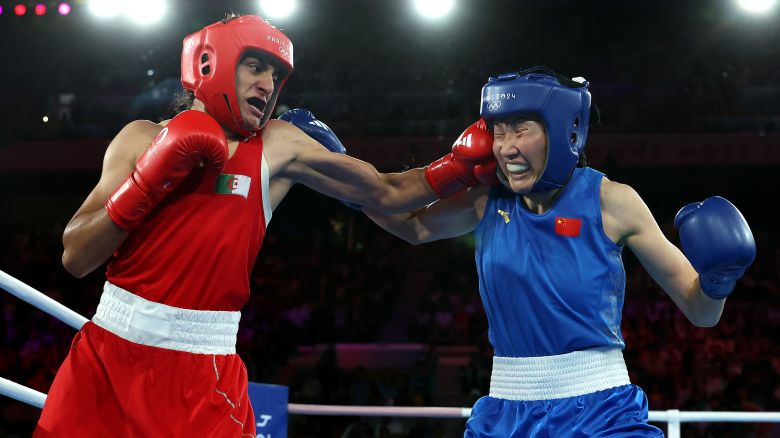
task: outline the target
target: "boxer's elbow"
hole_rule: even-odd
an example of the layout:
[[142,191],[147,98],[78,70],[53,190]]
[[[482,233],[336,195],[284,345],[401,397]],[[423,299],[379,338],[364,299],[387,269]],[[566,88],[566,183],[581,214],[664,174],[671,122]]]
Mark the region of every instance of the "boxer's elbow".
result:
[[106,262],[129,234],[129,231],[123,230],[110,220],[106,220],[107,216],[103,215],[89,220],[72,220],[66,228],[63,235],[63,246],[62,263],[64,268],[75,277],[81,278],[98,268]]
[[694,308],[685,313],[687,318],[694,326],[702,328],[711,328],[716,326],[720,319],[722,312],[708,311],[704,311],[704,309],[698,309]]
[[66,271],[77,278],[82,278],[88,274],[93,270],[85,263],[82,257],[75,255],[73,251],[66,248],[62,255],[62,264]]
[[407,237],[406,241],[413,245],[419,245],[429,243],[437,240],[442,237],[435,234],[429,228],[422,225],[417,217],[418,212],[412,213],[407,221]]
[[404,234],[399,234],[398,237],[410,244],[416,246],[427,242],[423,237],[416,233],[406,233]]
[[409,244],[416,246],[428,242],[425,238],[412,230],[407,229],[402,226],[388,226],[385,223],[384,229],[392,234],[398,238],[404,241]]
[[716,326],[720,319],[720,315],[713,317],[714,316],[704,317],[701,316],[697,317],[693,317],[689,316],[688,318],[691,323],[695,326],[701,328],[711,328]]
[[62,258],[62,264],[65,270],[73,276],[73,277],[80,278],[84,277],[86,274],[78,265],[78,264],[74,262],[72,258],[67,255],[67,252],[64,252]]
[[63,238],[63,245],[64,249],[61,258],[62,264],[65,270],[76,278],[81,278],[89,273],[86,268],[83,256],[80,256],[73,239],[72,235],[72,231],[70,228],[66,228]]

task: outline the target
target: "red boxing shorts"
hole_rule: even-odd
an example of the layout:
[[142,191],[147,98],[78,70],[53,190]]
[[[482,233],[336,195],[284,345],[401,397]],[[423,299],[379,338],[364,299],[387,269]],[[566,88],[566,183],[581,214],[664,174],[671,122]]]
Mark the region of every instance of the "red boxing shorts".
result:
[[[164,332],[165,324],[153,320],[160,312],[145,313],[143,306],[137,306],[129,313],[131,322],[122,321],[115,310],[106,311],[105,292],[94,321],[88,322],[74,338],[69,354],[60,368],[51,387],[33,437],[100,437],[113,436],[158,437],[166,436],[255,437],[255,421],[248,395],[246,367],[236,354],[204,354],[146,345],[130,341],[113,333],[117,319],[127,330],[118,333],[132,333],[138,329],[135,319],[152,329],[141,335],[147,341],[156,339],[151,331]],[[184,335],[168,337],[166,342],[175,342],[177,346],[187,345],[180,341],[199,336],[196,327]],[[196,351],[202,346],[191,344]],[[191,311],[199,314],[216,313]],[[107,324],[113,331],[104,329]]]

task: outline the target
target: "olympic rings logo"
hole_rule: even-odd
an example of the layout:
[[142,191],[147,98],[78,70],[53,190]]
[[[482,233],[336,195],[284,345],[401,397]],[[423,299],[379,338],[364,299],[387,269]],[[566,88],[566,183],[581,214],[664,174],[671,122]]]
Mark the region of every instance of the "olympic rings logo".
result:
[[487,109],[492,112],[495,111],[496,111],[500,108],[502,104],[500,100],[495,100],[497,101],[492,101],[488,102]]
[[285,58],[289,58],[290,57],[290,53],[289,49],[286,45],[282,44],[280,44],[279,47],[279,51],[281,55]]

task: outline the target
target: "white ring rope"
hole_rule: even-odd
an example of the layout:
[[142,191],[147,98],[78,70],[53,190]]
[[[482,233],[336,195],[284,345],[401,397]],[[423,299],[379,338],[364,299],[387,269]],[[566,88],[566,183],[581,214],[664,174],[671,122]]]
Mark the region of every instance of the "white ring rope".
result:
[[74,328],[78,331],[88,320],[88,319],[61,304],[48,296],[15,278],[0,270],[0,287],[19,298],[62,321]]
[[0,378],[0,394],[39,408],[42,408],[46,399],[47,395],[35,390],[1,377]]
[[669,422],[671,417],[675,417],[680,422],[774,422],[780,422],[780,412],[752,412],[730,411],[679,411],[674,409],[663,411],[649,411],[649,422]]
[[[452,418],[468,418],[471,413],[471,408],[442,407],[413,407],[391,406],[360,406],[301,404],[289,403],[288,409],[289,414],[310,415],[341,416],[370,416],[393,417],[429,417]],[[670,410],[666,411],[649,411],[649,422],[666,422],[670,415],[677,415],[680,422],[780,422],[780,412],[698,411],[685,411]]]
[[[288,412],[295,415],[340,416],[410,417],[445,418],[469,418],[472,408],[444,407],[379,406],[322,405],[289,403]],[[678,417],[680,422],[780,422],[780,412],[696,411],[685,411],[670,410],[666,411],[649,411],[649,422],[667,422],[670,417]],[[0,393],[36,407],[42,408],[47,395],[35,390],[0,377]]]
[[392,417],[415,417],[438,418],[468,418],[471,413],[471,408],[443,407],[417,407],[395,406],[365,406],[331,405],[301,404],[291,403],[287,405],[289,414],[331,416],[369,416]]
[[[288,409],[289,414],[332,416],[366,416],[399,417],[458,418],[469,418],[472,408],[442,407],[365,406],[300,404],[290,403]],[[679,437],[679,423],[688,422],[767,422],[780,423],[780,412],[696,411],[681,411],[673,409],[665,411],[649,411],[649,422],[669,422],[670,437]],[[88,320],[72,310],[4,272],[0,270],[0,287],[12,294],[77,329],[81,328]],[[0,377],[0,394],[39,408],[43,408],[47,395],[33,389]]]

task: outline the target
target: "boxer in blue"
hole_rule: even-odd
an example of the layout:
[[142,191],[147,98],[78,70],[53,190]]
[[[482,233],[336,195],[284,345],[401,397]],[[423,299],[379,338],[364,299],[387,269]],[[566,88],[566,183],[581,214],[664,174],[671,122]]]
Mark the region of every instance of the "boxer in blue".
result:
[[648,403],[642,389],[630,383],[622,353],[625,346],[620,329],[626,279],[621,257],[624,246],[631,249],[644,267],[694,325],[708,327],[718,323],[726,298],[755,256],[755,242],[746,220],[730,202],[717,196],[683,207],[674,218],[684,253],[666,239],[643,200],[630,186],[609,180],[605,175],[585,165],[583,154],[591,115],[591,98],[586,80],[564,78],[543,67],[492,77],[482,90],[481,115],[494,135],[492,148],[497,161],[498,184],[473,187],[451,198],[439,200],[412,214],[389,216],[366,210],[371,219],[390,232],[414,244],[475,232],[480,294],[489,320],[489,337],[495,351],[489,395],[478,400],[466,425],[465,437],[527,437],[664,436],[660,430],[648,424]]

